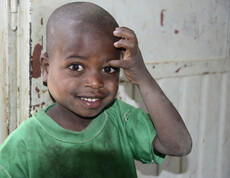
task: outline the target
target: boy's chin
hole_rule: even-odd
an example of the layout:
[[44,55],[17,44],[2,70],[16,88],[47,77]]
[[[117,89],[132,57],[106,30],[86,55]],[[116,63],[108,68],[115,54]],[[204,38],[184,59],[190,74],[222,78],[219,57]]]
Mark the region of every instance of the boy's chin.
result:
[[74,112],[79,118],[86,119],[93,119],[97,117],[99,115],[105,110],[103,109],[101,109],[101,110],[93,112]]

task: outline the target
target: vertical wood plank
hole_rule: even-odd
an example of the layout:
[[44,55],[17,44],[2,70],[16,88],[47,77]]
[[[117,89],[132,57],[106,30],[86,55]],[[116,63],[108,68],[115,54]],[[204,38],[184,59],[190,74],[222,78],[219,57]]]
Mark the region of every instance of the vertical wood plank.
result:
[[186,177],[196,177],[197,164],[197,160],[199,160],[198,154],[199,150],[199,143],[200,133],[198,129],[200,124],[200,97],[201,81],[201,77],[199,76],[194,76],[192,77],[188,77],[183,79],[181,83],[181,91],[182,89],[181,101],[179,109],[179,111],[191,135],[193,142],[193,146],[192,151],[188,156],[182,157],[181,166],[181,178]]
[[158,174],[157,167],[159,167],[155,164],[142,164],[141,162],[137,161],[135,161],[135,163],[137,170],[137,174],[138,178],[153,178],[157,176]]
[[1,42],[0,53],[0,58],[1,62],[0,67],[0,110],[0,144],[3,142],[7,135],[7,93],[8,95],[7,86],[7,73],[8,75],[7,66],[7,40],[8,32],[7,34],[8,24],[8,20],[7,16],[8,12],[8,2],[5,0],[4,1],[0,3],[0,9],[1,13],[0,18],[0,38]]
[[200,154],[197,155],[200,159],[198,163],[198,177],[208,177],[213,178],[217,177],[217,171],[216,167],[217,157],[216,152],[217,154],[218,140],[217,142],[218,137],[219,115],[220,93],[221,75],[219,74],[215,74],[217,75],[212,75],[204,76],[202,80],[201,103],[201,118],[200,131],[199,149],[201,149]]
[[20,123],[28,118],[30,113],[30,101],[31,97],[30,88],[30,67],[31,53],[30,49],[31,45],[31,17],[30,13],[31,9],[31,2],[29,1],[20,1],[19,5],[19,9],[18,13],[20,14],[18,19],[20,24],[17,30],[17,47],[18,45],[17,52],[18,56],[17,61],[17,71],[18,79],[17,83],[18,87],[17,106],[17,117],[18,115],[17,125],[17,127]]
[[[16,31],[12,31],[9,26],[8,29],[8,53],[7,51],[8,59],[8,92],[7,105],[8,109],[7,113],[8,121],[8,130],[9,134],[16,129],[17,125],[17,109],[16,111],[17,105],[17,91],[18,93],[17,84],[17,80],[18,82],[17,75],[17,35]],[[10,12],[8,12],[8,17],[10,17]]]
[[223,74],[222,78],[221,87],[221,91],[220,114],[219,118],[220,120],[219,126],[218,143],[217,160],[217,171],[218,175],[216,176],[223,178],[228,178],[230,174],[230,128],[229,130],[230,124],[230,97],[230,73],[226,73],[228,74]]

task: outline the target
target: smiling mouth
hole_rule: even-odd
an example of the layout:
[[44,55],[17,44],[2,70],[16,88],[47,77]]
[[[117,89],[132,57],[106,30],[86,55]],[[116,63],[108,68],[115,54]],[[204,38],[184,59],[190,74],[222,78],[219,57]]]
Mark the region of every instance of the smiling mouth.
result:
[[88,98],[80,97],[81,100],[89,102],[95,102],[101,99],[97,98]]
[[81,101],[83,104],[84,105],[88,108],[92,108],[91,109],[100,107],[101,104],[103,100],[102,98],[98,98],[94,97],[96,98],[86,97],[79,97]]

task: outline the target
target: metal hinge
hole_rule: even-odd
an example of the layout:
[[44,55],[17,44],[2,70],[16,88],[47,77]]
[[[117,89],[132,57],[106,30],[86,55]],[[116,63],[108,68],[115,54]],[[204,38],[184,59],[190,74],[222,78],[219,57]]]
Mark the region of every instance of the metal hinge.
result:
[[11,14],[11,30],[16,31],[17,29],[17,20],[18,6],[18,0],[11,0],[11,12],[10,10]]

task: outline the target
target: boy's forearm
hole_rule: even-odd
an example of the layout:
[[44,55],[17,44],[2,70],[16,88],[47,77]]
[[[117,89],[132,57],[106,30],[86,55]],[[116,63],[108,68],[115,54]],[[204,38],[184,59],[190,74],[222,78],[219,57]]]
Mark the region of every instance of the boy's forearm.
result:
[[155,128],[157,132],[157,136],[153,143],[154,149],[164,154],[172,155],[176,156],[185,155],[191,151],[192,143],[191,137],[181,117],[173,105],[166,96],[157,83],[147,71],[142,79],[137,85],[138,87],[146,107],[154,124]]
[[146,68],[138,45],[138,41],[135,34],[132,30],[125,27],[120,27],[115,29],[114,35],[120,39],[114,43],[115,48],[126,49],[122,51],[123,60],[113,60],[108,63],[113,67],[123,68],[125,74],[129,81],[138,86],[139,89],[147,109],[150,115],[155,126],[157,132],[157,136],[153,142],[154,149],[164,154],[173,155],[183,155],[188,154],[191,150],[191,145],[192,143],[191,138],[183,121],[178,112],[165,95],[156,82],[152,77]]

